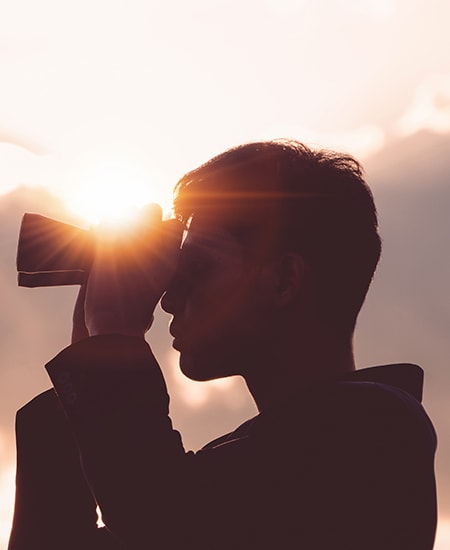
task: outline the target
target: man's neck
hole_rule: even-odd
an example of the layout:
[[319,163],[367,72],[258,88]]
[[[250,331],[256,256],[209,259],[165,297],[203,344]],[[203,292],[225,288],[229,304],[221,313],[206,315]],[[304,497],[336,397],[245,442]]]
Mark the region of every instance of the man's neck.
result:
[[353,371],[356,369],[351,338],[348,343],[331,339],[324,341],[309,341],[303,345],[299,346],[291,341],[275,347],[261,355],[253,364],[253,369],[244,375],[248,387],[260,412],[284,400],[290,395],[309,385],[332,378],[344,373]]

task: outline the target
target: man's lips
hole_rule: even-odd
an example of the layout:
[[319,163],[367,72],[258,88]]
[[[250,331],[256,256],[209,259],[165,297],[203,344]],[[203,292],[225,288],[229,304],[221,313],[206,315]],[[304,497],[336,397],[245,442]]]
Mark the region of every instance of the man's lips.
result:
[[179,328],[174,321],[172,321],[169,326],[169,331],[171,335],[175,338],[179,338],[181,334],[180,335],[180,330]]
[[171,335],[172,335],[174,339],[172,345],[173,347],[179,351],[181,351],[181,348],[183,344],[182,333],[182,332],[178,326],[172,321],[169,327],[169,331]]

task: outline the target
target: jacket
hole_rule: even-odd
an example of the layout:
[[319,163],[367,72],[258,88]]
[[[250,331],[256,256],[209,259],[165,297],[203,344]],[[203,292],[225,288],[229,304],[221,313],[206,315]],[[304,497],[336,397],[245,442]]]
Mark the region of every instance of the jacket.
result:
[[[195,453],[184,450],[180,434],[173,429],[169,415],[169,399],[162,373],[146,342],[124,336],[96,336],[66,348],[46,366],[55,389],[42,394],[17,413],[17,487],[15,515],[9,550],[55,549],[239,549],[376,550],[432,550],[437,518],[434,467],[436,433],[421,404],[423,372],[418,366],[403,364],[364,369],[305,387]],[[101,508],[105,528],[97,528],[96,504]]]

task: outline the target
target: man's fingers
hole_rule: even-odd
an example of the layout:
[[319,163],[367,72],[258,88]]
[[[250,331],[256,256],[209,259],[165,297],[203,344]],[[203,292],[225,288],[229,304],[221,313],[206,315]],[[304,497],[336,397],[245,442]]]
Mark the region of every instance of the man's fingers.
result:
[[162,220],[162,209],[160,205],[156,203],[149,203],[144,206],[140,211],[138,217],[144,223],[148,225],[152,225]]
[[183,231],[183,225],[176,220],[162,221],[162,211],[159,205],[147,205],[128,232],[111,239],[98,239],[96,253],[89,279],[86,306],[86,319],[90,334],[99,334],[110,333],[143,335],[151,324],[154,307],[169,284],[177,266]]
[[144,206],[139,212],[133,225],[132,231],[135,237],[141,239],[146,239],[151,238],[155,231],[160,226],[162,219],[162,209],[160,205],[155,203],[151,203]]

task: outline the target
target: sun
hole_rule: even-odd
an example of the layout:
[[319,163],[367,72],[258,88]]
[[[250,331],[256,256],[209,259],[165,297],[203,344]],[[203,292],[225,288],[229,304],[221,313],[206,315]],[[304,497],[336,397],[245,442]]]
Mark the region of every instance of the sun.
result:
[[73,179],[69,195],[66,200],[71,211],[91,224],[105,223],[117,225],[128,222],[140,208],[149,203],[158,203],[166,214],[170,209],[172,198],[172,186],[163,183],[161,176],[150,172],[149,168],[127,159],[108,158],[97,160],[80,170]]

